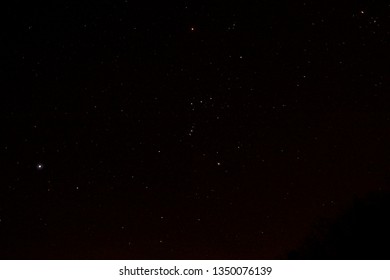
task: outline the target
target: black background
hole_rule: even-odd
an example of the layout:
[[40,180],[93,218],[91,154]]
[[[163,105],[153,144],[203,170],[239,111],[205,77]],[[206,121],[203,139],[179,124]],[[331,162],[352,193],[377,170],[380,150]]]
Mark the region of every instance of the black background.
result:
[[[321,231],[338,232],[329,224],[343,225],[354,205],[371,197],[385,197],[389,188],[390,144],[389,78],[390,6],[386,1],[322,2],[312,1],[179,1],[129,1],[56,2],[14,2],[2,5],[2,66],[0,146],[1,175],[0,188],[0,258],[7,259],[213,259],[354,258],[340,254],[336,239],[332,254],[301,255],[302,248],[328,243],[315,233],[318,225],[325,221]],[[345,238],[368,243],[367,236],[360,236],[361,231],[351,226],[346,231]],[[360,254],[359,258],[376,258],[384,255]],[[389,210],[369,211],[375,218]],[[384,203],[376,199],[366,207]],[[376,226],[370,225],[373,239]],[[313,238],[318,243],[306,245]]]

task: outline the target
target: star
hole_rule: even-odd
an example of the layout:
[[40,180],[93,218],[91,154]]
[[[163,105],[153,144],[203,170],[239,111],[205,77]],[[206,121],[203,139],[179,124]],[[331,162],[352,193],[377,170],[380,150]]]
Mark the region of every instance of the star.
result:
[[42,165],[44,164],[38,163],[36,166],[36,167],[38,170],[42,170],[44,166]]

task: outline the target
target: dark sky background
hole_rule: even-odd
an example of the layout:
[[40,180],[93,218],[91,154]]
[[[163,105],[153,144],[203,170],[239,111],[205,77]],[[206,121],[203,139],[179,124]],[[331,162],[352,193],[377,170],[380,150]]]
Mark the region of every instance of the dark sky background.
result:
[[2,25],[0,151],[0,259],[273,259],[286,258],[291,250],[298,250],[312,234],[317,221],[338,219],[357,200],[364,199],[372,193],[387,193],[390,182],[390,106],[389,89],[390,5],[384,1],[355,1],[351,3],[307,1],[138,1],[53,2],[15,1],[2,5],[1,12],[6,23]]

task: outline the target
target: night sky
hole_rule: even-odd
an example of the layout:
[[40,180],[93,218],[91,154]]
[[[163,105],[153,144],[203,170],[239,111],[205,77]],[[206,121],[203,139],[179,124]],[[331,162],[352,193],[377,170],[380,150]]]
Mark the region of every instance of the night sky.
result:
[[171,1],[123,1],[56,2],[16,1],[2,5],[1,10],[6,23],[2,25],[0,149],[0,259],[285,259],[297,254],[310,238],[314,238],[317,225],[324,221],[337,224],[356,203],[372,196],[383,197],[390,189],[390,4],[385,1],[358,1],[347,3],[327,1]]

